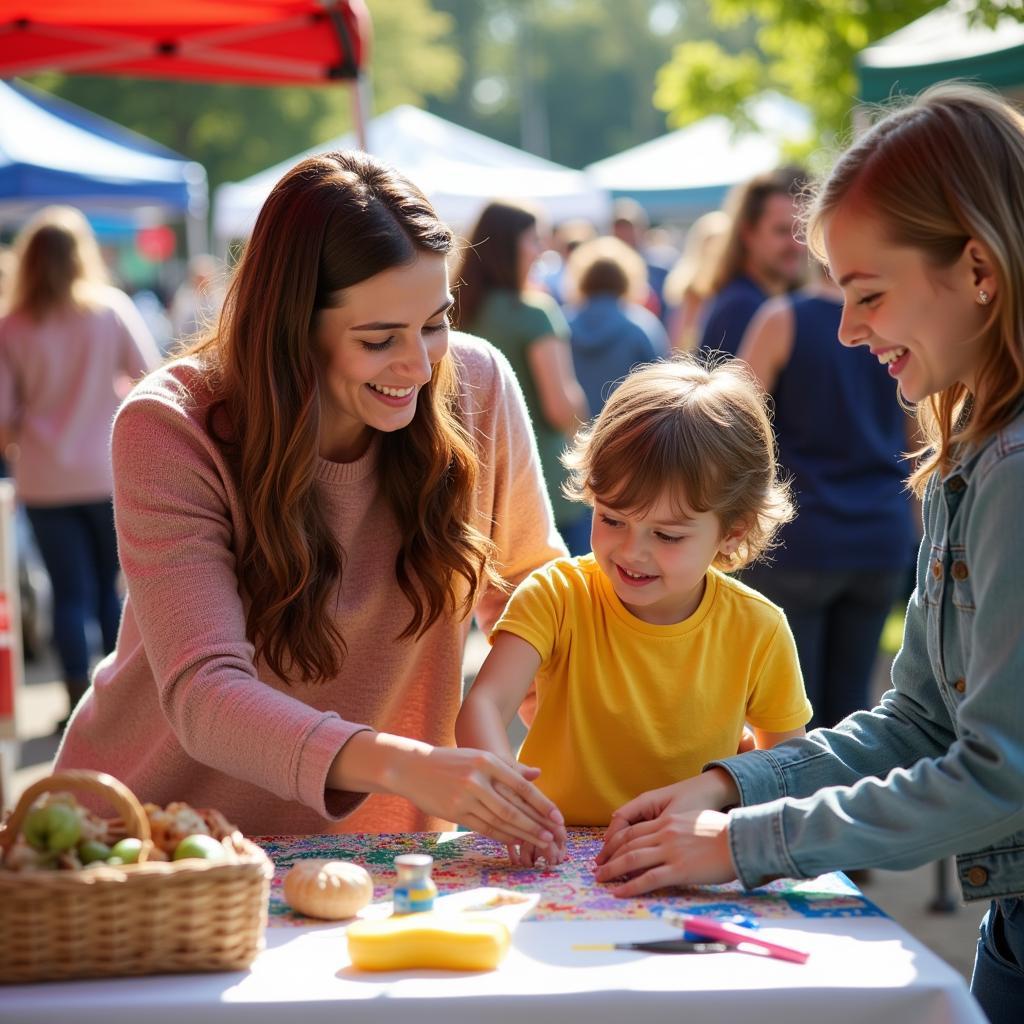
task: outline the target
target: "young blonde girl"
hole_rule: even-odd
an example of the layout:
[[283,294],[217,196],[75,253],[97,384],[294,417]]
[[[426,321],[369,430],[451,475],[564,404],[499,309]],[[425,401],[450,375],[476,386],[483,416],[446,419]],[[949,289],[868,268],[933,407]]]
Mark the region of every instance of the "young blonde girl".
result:
[[874,710],[851,715],[834,730],[818,730],[781,750],[754,752],[716,765],[698,779],[644,794],[617,811],[602,854],[602,879],[640,871],[617,891],[634,894],[668,883],[718,882],[737,877],[751,887],[776,876],[807,877],[838,867],[911,868],[954,853],[964,899],[993,901],[982,925],[972,989],[993,1023],[1017,1021],[1024,1001],[1024,616],[1024,551],[1016,541],[1024,495],[1024,152],[1024,118],[1007,103],[975,87],[948,85],[934,88],[878,123],[842,157],[815,197],[809,220],[809,241],[845,294],[839,337],[843,345],[865,345],[890,370],[906,403],[914,403],[928,445],[910,482],[924,500],[924,536],[919,555],[917,587],[908,609],[903,646],[893,666],[892,687]]
[[[762,394],[741,362],[706,368],[686,357],[637,369],[616,389],[590,431],[581,433],[565,460],[572,472],[570,495],[595,506],[591,555],[554,561],[521,583],[494,630],[492,648],[455,723],[459,744],[482,747],[515,764],[505,729],[536,680],[537,712],[519,755],[524,763],[541,770],[538,786],[574,825],[606,825],[616,807],[651,783],[697,774],[708,760],[736,752],[747,720],[763,748],[801,734],[811,712],[803,687],[793,639],[781,610],[726,574],[749,563],[768,547],[779,525],[793,514],[785,486],[777,480],[770,427]],[[513,862],[534,863],[534,848],[509,846]]]

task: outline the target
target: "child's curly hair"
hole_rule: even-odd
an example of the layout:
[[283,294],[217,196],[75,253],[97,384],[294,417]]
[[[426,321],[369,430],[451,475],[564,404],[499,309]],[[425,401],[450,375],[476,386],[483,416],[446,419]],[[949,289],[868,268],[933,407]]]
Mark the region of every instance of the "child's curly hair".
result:
[[719,518],[723,534],[743,523],[747,532],[733,555],[718,554],[712,564],[723,571],[738,571],[772,548],[778,529],[795,515],[788,483],[779,477],[773,434],[764,393],[744,362],[737,360],[703,362],[689,355],[638,367],[616,388],[596,420],[578,435],[562,459],[571,474],[563,489],[569,497],[592,505],[596,499],[619,509],[646,512],[668,488],[681,513],[713,511]]

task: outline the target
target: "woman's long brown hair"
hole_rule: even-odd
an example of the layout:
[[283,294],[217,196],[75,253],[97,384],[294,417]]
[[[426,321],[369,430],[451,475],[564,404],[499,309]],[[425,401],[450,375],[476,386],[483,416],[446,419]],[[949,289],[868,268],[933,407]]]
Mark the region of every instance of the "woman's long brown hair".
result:
[[[315,316],[341,291],[390,268],[411,263],[420,252],[447,255],[453,238],[423,195],[400,174],[362,154],[336,152],[306,159],[280,180],[264,204],[229,289],[218,326],[189,350],[207,363],[215,400],[209,411],[210,428],[237,469],[239,490],[249,530],[237,562],[241,589],[249,600],[247,635],[269,667],[282,679],[319,682],[338,674],[347,648],[334,606],[345,558],[326,520],[316,486],[320,423],[319,362],[312,340]],[[489,541],[471,525],[478,466],[475,446],[457,417],[458,375],[451,354],[434,366],[431,382],[421,390],[414,419],[407,428],[380,436],[379,474],[382,490],[394,510],[403,540],[395,565],[396,577],[414,611],[400,638],[417,636],[444,614],[468,613],[482,578],[495,579]],[[460,601],[458,578],[465,582],[467,595]]]

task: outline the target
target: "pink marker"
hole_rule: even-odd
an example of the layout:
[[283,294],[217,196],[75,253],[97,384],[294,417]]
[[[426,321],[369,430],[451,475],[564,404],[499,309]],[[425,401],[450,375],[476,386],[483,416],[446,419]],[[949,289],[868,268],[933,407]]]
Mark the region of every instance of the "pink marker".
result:
[[742,952],[759,952],[775,958],[796,963],[806,963],[809,958],[809,953],[768,941],[751,934],[749,930],[721,922],[705,917],[668,914],[666,918],[671,924],[684,930],[733,947]]

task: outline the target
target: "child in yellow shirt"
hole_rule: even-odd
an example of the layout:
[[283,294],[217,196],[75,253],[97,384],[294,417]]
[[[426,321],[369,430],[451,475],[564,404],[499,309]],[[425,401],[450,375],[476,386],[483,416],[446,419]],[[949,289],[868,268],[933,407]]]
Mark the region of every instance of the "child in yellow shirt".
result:
[[[569,825],[607,826],[614,810],[640,792],[698,774],[707,762],[736,753],[746,721],[761,749],[801,735],[811,714],[790,629],[780,608],[726,574],[744,567],[769,548],[777,528],[794,514],[785,484],[778,479],[771,428],[762,393],[743,363],[734,361],[706,367],[687,356],[638,368],[617,388],[590,429],[580,433],[564,459],[571,472],[568,493],[594,507],[591,555],[556,560],[534,573],[517,588],[492,633],[492,647],[456,719],[457,743],[487,749],[514,763],[506,728],[536,681],[536,714],[518,756],[542,771],[536,784],[558,805]],[[508,849],[513,864],[534,864],[538,851],[527,845]]]

